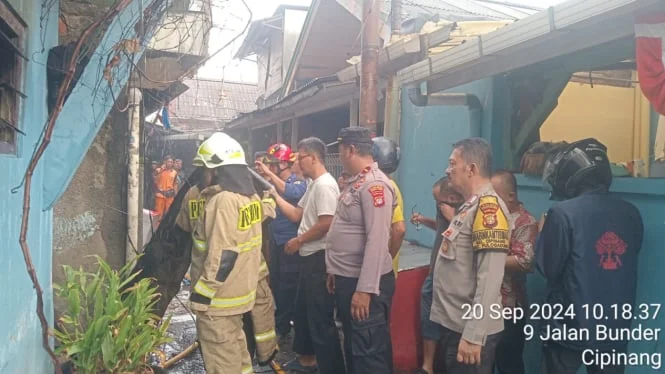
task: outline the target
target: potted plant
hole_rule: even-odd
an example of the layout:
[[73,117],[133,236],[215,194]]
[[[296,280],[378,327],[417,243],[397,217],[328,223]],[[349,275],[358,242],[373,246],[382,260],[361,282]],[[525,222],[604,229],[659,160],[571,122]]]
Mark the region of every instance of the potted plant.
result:
[[115,374],[138,373],[155,373],[162,372],[160,368],[150,366],[149,354],[157,350],[158,346],[171,340],[167,335],[170,317],[160,324],[160,319],[152,311],[159,295],[149,279],[142,279],[129,288],[122,289],[140,273],[131,273],[134,261],[115,271],[97,255],[98,269],[96,273],[90,273],[64,265],[65,280],[64,284],[54,286],[57,295],[67,302],[67,311],[58,321],[54,334],[59,344],[56,353],[66,358],[74,373],[86,374],[111,373]]

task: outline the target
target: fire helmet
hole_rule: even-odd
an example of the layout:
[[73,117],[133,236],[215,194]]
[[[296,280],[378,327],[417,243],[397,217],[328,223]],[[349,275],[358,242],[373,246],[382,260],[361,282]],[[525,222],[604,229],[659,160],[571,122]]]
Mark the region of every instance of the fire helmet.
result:
[[283,162],[292,163],[296,161],[296,157],[292,150],[288,145],[281,143],[277,143],[270,146],[267,151],[267,158],[270,163],[276,163]]
[[216,132],[199,146],[194,162],[196,166],[197,163],[208,168],[216,168],[221,166],[234,165],[247,165],[243,148],[235,139],[224,133],[220,132]]
[[400,159],[400,148],[398,144],[389,138],[383,137],[376,137],[372,139],[373,143],[372,151],[374,160],[376,161],[380,170],[387,174],[391,174],[398,168]]
[[200,167],[204,166],[203,160],[199,154],[197,153],[193,160],[192,165],[196,167]]
[[604,188],[608,190],[612,182],[612,175],[606,146],[591,137],[570,144],[556,152],[553,152],[546,162],[543,173],[543,180],[551,186],[551,199],[567,199],[576,197],[585,189]]

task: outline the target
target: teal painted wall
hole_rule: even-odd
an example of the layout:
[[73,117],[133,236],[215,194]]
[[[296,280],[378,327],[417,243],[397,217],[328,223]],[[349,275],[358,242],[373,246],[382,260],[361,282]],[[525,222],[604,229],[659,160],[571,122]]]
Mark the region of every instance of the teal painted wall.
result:
[[[53,372],[48,356],[42,348],[40,326],[36,313],[36,296],[27,272],[18,242],[23,198],[23,188],[13,195],[9,190],[20,184],[34,147],[39,138],[47,117],[46,98],[46,64],[48,50],[57,44],[59,1],[47,1],[50,7],[42,9],[40,0],[12,1],[12,3],[28,25],[27,55],[30,59],[24,70],[23,90],[28,96],[22,103],[20,125],[26,136],[19,135],[19,150],[17,156],[0,155],[0,162],[3,175],[0,179],[0,252],[0,319],[0,373],[32,373],[37,374]],[[44,168],[42,162],[33,177],[31,192],[31,211],[28,240],[34,265],[44,292],[45,310],[47,316],[52,319],[53,302],[51,282],[52,214],[50,210],[42,211],[43,200]],[[43,11],[44,21],[39,22]]]
[[[130,4],[118,13],[106,30],[90,61],[64,104],[55,126],[50,146],[45,153],[44,160],[47,166],[45,178],[50,182],[44,185],[44,209],[51,209],[67,188],[80,164],[115,102],[115,98],[119,98],[128,80],[132,64],[137,64],[142,57],[145,50],[145,40],[150,41],[160,23],[155,18],[151,19],[143,37],[137,37],[135,26],[144,12],[151,4],[151,0],[132,0]],[[132,54],[120,53],[120,61],[113,69],[111,85],[103,76],[104,68],[116,52],[113,52],[119,41],[135,38],[142,42],[138,51]],[[169,2],[164,1],[151,12],[152,16],[163,14],[164,9]]]
[[[400,131],[400,145],[402,153],[397,179],[404,198],[405,214],[410,217],[412,206],[417,205],[415,210],[430,217],[435,217],[435,208],[431,193],[431,185],[444,174],[453,145],[456,141],[471,136],[470,117],[469,110],[463,106],[440,106],[418,107],[410,102],[407,91],[403,90],[401,96],[402,107]],[[450,93],[471,93],[476,95],[483,105],[481,133],[492,134],[490,129],[493,106],[492,79],[488,79],[475,82],[446,91]],[[408,222],[406,239],[419,242],[424,246],[431,247],[434,241],[434,232],[421,226],[421,230],[417,231],[415,226]]]
[[[400,144],[403,151],[398,178],[405,202],[406,215],[410,215],[412,206],[417,203],[416,210],[433,218],[435,210],[431,194],[431,184],[443,175],[453,142],[469,136],[468,111],[462,107],[416,107],[408,100],[407,93],[402,91],[401,131]],[[626,179],[616,178],[611,190],[620,194],[640,209],[645,226],[645,237],[640,256],[640,268],[637,303],[660,303],[664,300],[662,288],[665,283],[665,254],[663,248],[665,225],[665,179]],[[474,93],[480,98],[484,108],[481,136],[492,143],[494,154],[494,168],[503,167],[502,151],[504,142],[502,130],[506,116],[507,102],[502,94],[503,78],[498,77],[493,80],[483,80],[452,89],[447,92]],[[538,219],[549,207],[551,203],[540,179],[528,178],[518,175],[519,196],[529,211]],[[524,356],[528,374],[540,374],[541,345],[536,339],[526,343]],[[544,296],[545,280],[539,273],[531,273],[528,278],[529,303],[541,302]],[[431,247],[435,234],[426,227],[417,232],[415,227],[408,222],[406,240],[416,240],[424,246]],[[630,345],[630,351],[640,353],[665,352],[665,348],[661,342],[637,342]],[[644,322],[642,326],[665,329],[665,309],[661,309],[660,316],[656,320]],[[638,374],[655,372],[649,367],[628,367],[626,374]],[[586,372],[580,369],[579,374]]]

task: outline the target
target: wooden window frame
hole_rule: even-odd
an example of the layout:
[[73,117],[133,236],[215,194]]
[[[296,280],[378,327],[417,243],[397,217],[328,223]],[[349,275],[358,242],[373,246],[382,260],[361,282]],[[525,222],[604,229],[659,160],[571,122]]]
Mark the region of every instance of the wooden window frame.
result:
[[[5,0],[0,0],[0,51],[5,57],[8,52],[14,58],[13,65],[6,72],[0,71],[0,154],[11,154],[16,155],[18,151],[18,135],[25,133],[20,129],[22,101],[28,97],[22,92],[24,68],[24,62],[28,60],[25,54],[25,48],[27,32],[27,25],[10,4]],[[10,108],[3,113],[2,109],[5,104]],[[9,136],[8,140],[2,139]]]

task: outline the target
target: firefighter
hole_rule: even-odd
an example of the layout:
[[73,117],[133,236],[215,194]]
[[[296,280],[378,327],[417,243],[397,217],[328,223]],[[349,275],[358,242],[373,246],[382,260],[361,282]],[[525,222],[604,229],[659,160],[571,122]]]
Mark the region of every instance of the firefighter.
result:
[[537,268],[547,279],[546,304],[562,306],[565,318],[561,320],[546,320],[541,336],[544,340],[541,373],[548,374],[560,374],[576,373],[581,366],[585,366],[588,373],[623,373],[626,365],[618,360],[608,364],[594,358],[602,356],[610,358],[625,355],[628,342],[626,338],[604,339],[592,334],[590,339],[571,339],[569,334],[563,334],[564,338],[550,339],[552,332],[573,328],[595,331],[599,325],[607,330],[629,330],[633,319],[608,313],[602,321],[586,314],[582,305],[597,306],[602,310],[609,310],[618,305],[627,310],[635,304],[638,274],[638,255],[642,245],[644,226],[639,210],[633,205],[608,191],[612,182],[611,169],[606,147],[595,139],[586,139],[573,143],[556,153],[546,162],[543,178],[552,188],[552,199],[559,200],[549,210],[536,245],[535,255]]
[[224,133],[215,133],[199,147],[197,154],[210,175],[212,184],[199,193],[205,204],[200,219],[196,220],[192,229],[195,249],[192,256],[192,281],[193,287],[190,297],[191,305],[197,316],[196,325],[207,374],[218,374],[253,373],[251,358],[247,349],[247,343],[243,328],[243,314],[252,310],[255,305],[261,262],[261,225],[263,218],[262,200],[258,195],[245,159],[244,151],[239,143]]
[[379,168],[389,179],[395,191],[395,199],[397,204],[393,212],[391,224],[389,247],[389,252],[393,259],[393,271],[396,279],[398,275],[399,263],[399,253],[406,231],[404,219],[404,207],[402,195],[400,190],[394,179],[389,175],[396,171],[399,165],[400,157],[400,149],[396,142],[386,137],[377,137],[373,139],[373,158],[377,163]]
[[[272,294],[269,288],[268,279],[269,272],[267,264],[262,255],[255,305],[251,312],[244,314],[243,325],[248,343],[248,350],[251,356],[256,355],[260,365],[265,365],[271,362],[278,351],[274,323],[274,303]],[[212,185],[212,169],[204,168],[203,176],[197,185],[192,186],[186,194],[176,221],[179,227],[190,234],[196,222],[201,219],[205,204],[205,200],[199,192]],[[200,241],[195,241],[192,253],[192,261],[193,267],[191,271],[194,278],[199,278],[201,269],[196,264],[201,264],[205,259],[205,245]],[[264,221],[275,216],[275,203],[266,191],[262,200],[263,216]],[[197,155],[194,160],[193,165],[197,167],[204,167],[201,156]]]
[[[294,319],[294,308],[299,277],[300,256],[290,256],[285,254],[285,246],[287,242],[297,236],[299,222],[292,222],[284,215],[281,209],[277,209],[276,218],[270,223],[270,269],[271,285],[276,303],[275,315],[277,332],[281,337],[288,335],[291,330],[291,323]],[[296,207],[305,193],[307,186],[305,182],[298,179],[292,168],[297,159],[289,146],[282,143],[277,143],[269,147],[263,160],[254,161],[258,172],[266,178],[275,188],[279,195],[292,205]]]

